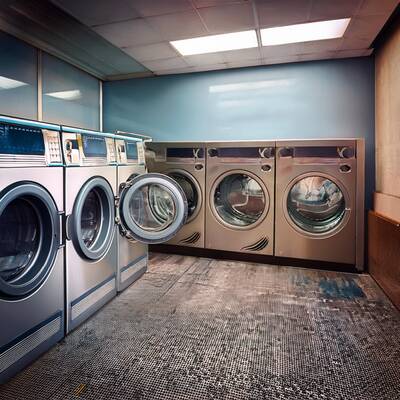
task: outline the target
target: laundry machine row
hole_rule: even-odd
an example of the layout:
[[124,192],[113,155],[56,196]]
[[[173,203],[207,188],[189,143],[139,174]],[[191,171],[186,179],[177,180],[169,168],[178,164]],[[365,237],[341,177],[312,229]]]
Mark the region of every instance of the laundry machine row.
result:
[[174,142],[146,142],[148,171],[156,171],[169,175],[179,183],[185,191],[189,204],[189,212],[197,207],[198,211],[193,219],[189,218],[179,234],[167,244],[255,254],[272,255],[281,257],[339,263],[354,265],[359,271],[364,268],[364,139],[306,140],[274,141]]

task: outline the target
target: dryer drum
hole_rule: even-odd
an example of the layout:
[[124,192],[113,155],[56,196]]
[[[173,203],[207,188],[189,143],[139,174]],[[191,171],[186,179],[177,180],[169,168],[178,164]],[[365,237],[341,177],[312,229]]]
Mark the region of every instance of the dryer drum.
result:
[[302,179],[293,185],[288,194],[287,203],[287,207],[289,215],[292,220],[298,227],[307,232],[314,233],[325,233],[334,229],[341,223],[346,211],[346,204],[344,195],[339,186],[326,177],[318,176],[310,176]]
[[23,182],[11,186],[2,191],[0,197],[0,297],[8,299],[19,299],[29,295],[41,286],[52,269],[60,242],[60,228],[58,210],[50,194],[40,185],[29,182]]
[[262,188],[258,182],[249,175],[238,173],[233,173],[223,178],[216,188],[214,195],[214,201],[215,207],[220,217],[223,221],[232,226],[248,226],[253,224],[258,221],[265,209],[266,203],[265,194]]

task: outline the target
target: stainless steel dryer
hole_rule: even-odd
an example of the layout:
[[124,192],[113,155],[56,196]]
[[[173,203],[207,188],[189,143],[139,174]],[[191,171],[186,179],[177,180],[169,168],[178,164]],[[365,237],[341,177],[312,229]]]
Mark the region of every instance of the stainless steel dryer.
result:
[[206,189],[207,196],[206,219],[206,248],[231,251],[272,255],[274,247],[274,200],[275,178],[275,141],[247,141],[245,142],[223,142],[207,143],[207,166]]
[[128,138],[120,136],[115,136],[115,141],[118,167],[117,168],[117,188],[116,215],[118,227],[117,240],[117,291],[119,292],[125,289],[144,274],[147,270],[148,252],[148,248],[146,244],[140,242],[132,237],[127,229],[122,225],[121,221],[119,205],[124,196],[125,190],[130,186],[130,182],[135,178],[146,173],[143,143],[140,139]]
[[205,240],[205,175],[206,171],[205,164],[205,144],[197,142],[146,142],[146,161],[149,172],[153,172],[162,173],[174,179],[181,187],[185,193],[188,204],[188,217],[186,223],[174,237],[165,244],[169,244],[187,246],[204,248]]
[[63,203],[63,173],[61,149],[59,135],[60,126],[0,116],[0,288],[0,382],[4,382],[25,366],[30,363],[64,336],[64,254],[61,223],[64,208]]
[[351,264],[356,266],[359,270],[363,270],[364,242],[364,141],[360,139],[342,139],[338,140],[317,140],[283,141],[277,142],[276,199],[276,255],[288,257]]
[[66,294],[67,332],[71,331],[116,295],[116,246],[115,223],[116,169],[115,143],[112,135],[69,127],[62,127],[62,145],[65,163],[65,200],[66,222]]

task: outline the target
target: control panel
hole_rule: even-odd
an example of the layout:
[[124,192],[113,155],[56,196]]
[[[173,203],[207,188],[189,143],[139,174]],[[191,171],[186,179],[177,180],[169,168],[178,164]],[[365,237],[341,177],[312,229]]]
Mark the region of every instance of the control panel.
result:
[[60,134],[58,131],[44,130],[43,129],[43,133],[46,152],[46,160],[48,165],[55,164],[62,164],[62,156],[60,138]]
[[62,134],[62,147],[64,156],[65,164],[70,166],[79,165],[111,165],[116,163],[116,159],[114,139],[106,136],[86,133],[64,132]]
[[60,132],[57,130],[45,129],[35,126],[5,123],[0,123],[0,165],[5,166],[22,165],[26,164],[30,166],[35,165],[42,166],[46,165],[51,166],[56,165],[58,166],[62,164],[62,157],[60,139]]
[[120,139],[116,139],[115,142],[117,154],[117,162],[122,165],[127,164],[132,164],[145,165],[145,153],[144,149],[143,142],[139,142]]

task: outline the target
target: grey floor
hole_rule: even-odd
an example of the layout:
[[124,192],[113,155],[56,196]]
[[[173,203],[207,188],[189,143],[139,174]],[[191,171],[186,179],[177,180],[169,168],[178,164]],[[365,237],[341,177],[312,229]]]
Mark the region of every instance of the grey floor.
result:
[[148,273],[58,345],[0,389],[0,399],[48,399],[133,399],[302,399],[362,399],[369,400],[400,399],[400,314],[390,303],[369,276],[207,259],[173,255],[152,254]]

